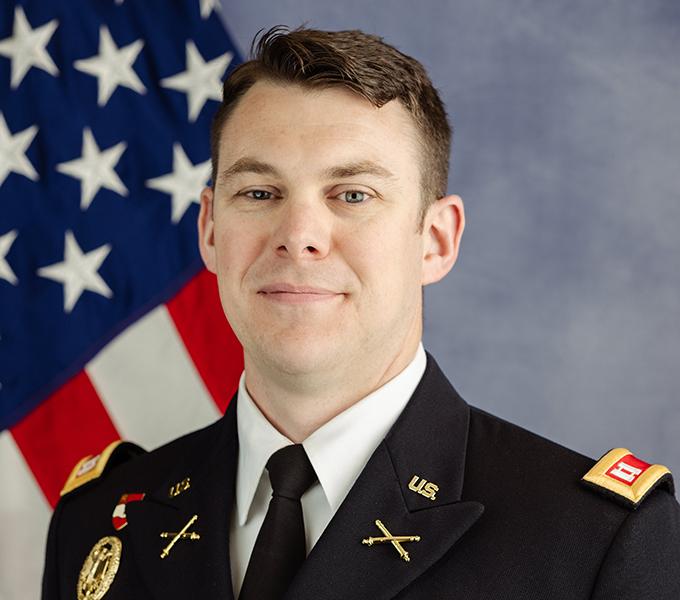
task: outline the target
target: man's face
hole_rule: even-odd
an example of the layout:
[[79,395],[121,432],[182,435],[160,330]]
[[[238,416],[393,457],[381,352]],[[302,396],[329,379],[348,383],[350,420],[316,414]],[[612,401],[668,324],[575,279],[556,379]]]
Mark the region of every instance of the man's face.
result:
[[436,279],[424,271],[428,232],[418,233],[418,215],[421,199],[417,131],[408,112],[395,100],[378,109],[359,96],[341,88],[311,90],[293,85],[258,82],[244,95],[228,119],[222,132],[214,198],[210,189],[203,191],[199,221],[202,255],[208,268],[217,274],[221,301],[226,315],[245,352],[246,362],[255,361],[260,367],[295,374],[320,373],[372,361],[386,365],[405,347],[418,345],[422,326],[421,285]]

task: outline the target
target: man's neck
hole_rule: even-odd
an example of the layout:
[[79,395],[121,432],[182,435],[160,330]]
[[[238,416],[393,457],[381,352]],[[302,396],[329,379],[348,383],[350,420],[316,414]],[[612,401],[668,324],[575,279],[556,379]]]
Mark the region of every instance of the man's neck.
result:
[[245,355],[246,386],[249,394],[261,412],[274,427],[294,443],[300,443],[319,428],[339,414],[389,381],[405,369],[414,358],[420,341],[403,348],[394,356],[387,358],[379,366],[373,361],[366,361],[361,365],[354,363],[344,370],[337,370],[332,374],[296,376],[284,375],[263,369]]

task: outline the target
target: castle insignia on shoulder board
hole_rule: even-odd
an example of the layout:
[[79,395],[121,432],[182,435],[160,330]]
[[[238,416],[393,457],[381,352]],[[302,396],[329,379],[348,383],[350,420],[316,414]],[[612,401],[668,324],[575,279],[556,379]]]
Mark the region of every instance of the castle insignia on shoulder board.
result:
[[605,454],[582,478],[583,484],[627,507],[635,510],[654,489],[660,486],[665,486],[670,492],[674,494],[674,485],[672,475],[669,469],[662,465],[647,463],[634,456],[627,448],[616,448]]
[[146,452],[142,448],[132,443],[118,440],[108,445],[102,452],[94,456],[90,455],[85,457],[79,461],[73,469],[62,489],[60,495],[63,496],[82,486],[87,483],[96,479],[103,475],[108,468],[126,461],[136,456]]

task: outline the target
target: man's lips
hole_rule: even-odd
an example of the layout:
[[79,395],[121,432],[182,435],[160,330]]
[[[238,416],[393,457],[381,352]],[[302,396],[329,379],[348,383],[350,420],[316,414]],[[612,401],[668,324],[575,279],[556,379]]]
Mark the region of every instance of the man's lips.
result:
[[337,292],[323,288],[308,286],[302,286],[284,283],[274,283],[263,287],[259,291],[266,294],[275,293],[313,294],[335,295]]
[[289,304],[299,304],[313,302],[327,301],[343,294],[328,289],[310,286],[301,286],[283,283],[277,283],[265,286],[258,292],[267,299],[277,302]]

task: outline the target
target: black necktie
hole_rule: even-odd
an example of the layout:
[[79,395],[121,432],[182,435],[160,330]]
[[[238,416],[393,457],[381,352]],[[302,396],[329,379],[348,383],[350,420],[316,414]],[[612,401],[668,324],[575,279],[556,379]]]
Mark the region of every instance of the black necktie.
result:
[[306,546],[303,516],[300,499],[303,493],[318,479],[302,445],[296,444],[282,448],[273,454],[266,465],[273,490],[272,497],[264,520],[257,537],[248,565],[238,600],[279,600],[285,593],[306,556]]

